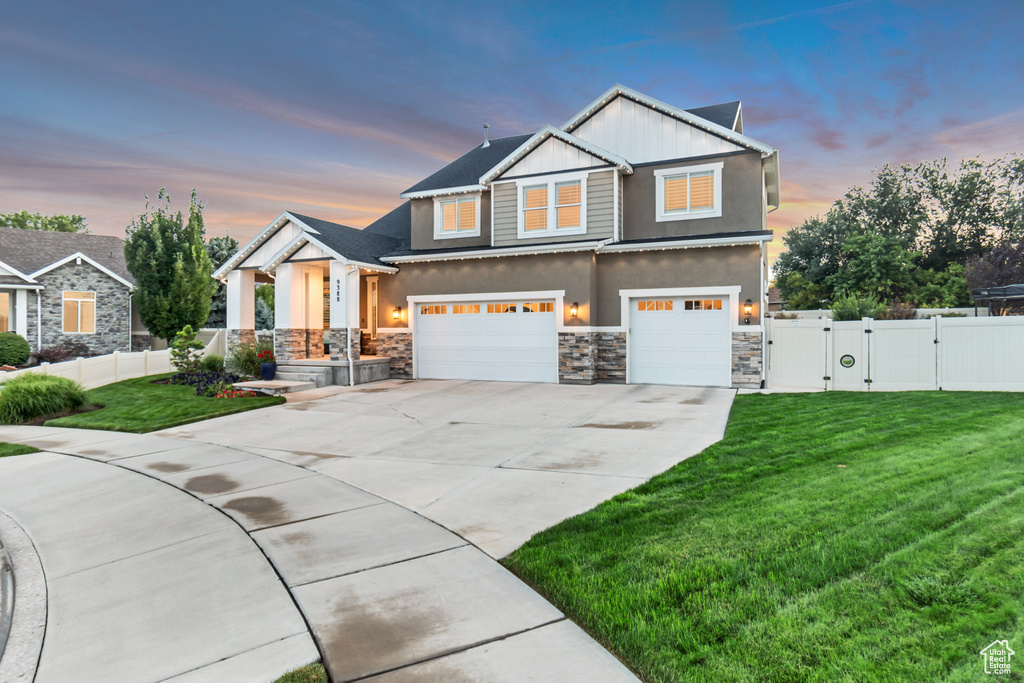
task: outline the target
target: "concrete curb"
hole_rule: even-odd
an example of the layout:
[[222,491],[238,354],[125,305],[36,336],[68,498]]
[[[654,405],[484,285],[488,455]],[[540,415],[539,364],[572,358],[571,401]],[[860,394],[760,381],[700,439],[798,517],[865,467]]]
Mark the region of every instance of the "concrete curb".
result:
[[0,511],[0,538],[4,539],[0,565],[7,561],[10,565],[0,567],[0,581],[4,582],[3,591],[11,590],[9,597],[3,597],[4,609],[11,607],[9,627],[5,644],[0,641],[0,681],[33,681],[43,643],[46,625],[47,597],[45,579],[41,563],[33,543],[22,527],[12,518]]

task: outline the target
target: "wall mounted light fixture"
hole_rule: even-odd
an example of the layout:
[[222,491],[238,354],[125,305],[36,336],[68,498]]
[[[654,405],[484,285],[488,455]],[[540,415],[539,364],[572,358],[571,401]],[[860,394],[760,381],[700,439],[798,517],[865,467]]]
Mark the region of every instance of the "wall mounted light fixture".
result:
[[752,315],[752,301],[748,298],[744,304],[744,313],[745,317],[744,324],[750,324],[750,318],[748,317]]
[[570,317],[575,318],[578,316],[579,305],[578,302],[573,302],[570,307]]
[[395,322],[401,320],[401,306],[393,308],[392,318]]

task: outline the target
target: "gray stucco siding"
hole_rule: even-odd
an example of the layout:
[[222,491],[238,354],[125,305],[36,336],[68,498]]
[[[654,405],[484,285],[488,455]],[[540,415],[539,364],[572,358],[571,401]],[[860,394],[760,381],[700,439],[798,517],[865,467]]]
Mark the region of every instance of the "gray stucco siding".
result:
[[[759,245],[737,246],[602,254],[597,257],[596,296],[597,305],[596,326],[618,326],[622,324],[620,290],[693,287],[741,286],[741,302],[749,297],[756,306],[760,295],[759,277],[761,273]],[[757,318],[759,311],[755,308],[753,318]],[[744,317],[740,308],[740,320]]]
[[[587,230],[585,234],[560,235],[537,238],[529,238],[519,239],[518,234],[518,188],[514,182],[493,185],[494,201],[494,245],[503,247],[553,243],[587,239],[606,239],[614,236],[614,170],[604,170],[590,173],[587,177],[586,186],[586,214]],[[548,182],[549,178],[545,176],[537,176],[538,183]]]
[[[763,176],[759,152],[742,152],[713,157],[646,165],[635,168],[634,173],[623,177],[623,240],[629,240],[676,236],[698,235],[725,232],[763,230],[765,223],[765,208],[763,200]],[[654,172],[658,170],[719,162],[723,163],[721,179],[722,185],[722,217],[657,222],[657,179]]]
[[[130,327],[131,311],[130,289],[87,263],[77,264],[71,262],[35,278],[45,287],[41,292],[41,325],[42,347],[50,347],[65,342],[78,342],[87,346],[91,352],[98,355],[119,351],[131,351]],[[63,333],[63,291],[95,292],[95,333]],[[37,321],[38,310],[34,294],[29,299],[29,339],[31,347],[36,351]]]
[[491,242],[491,224],[490,192],[486,191],[480,194],[480,235],[473,237],[464,237],[435,239],[434,234],[435,203],[434,198],[411,199],[411,249],[433,249],[478,246],[489,246]]

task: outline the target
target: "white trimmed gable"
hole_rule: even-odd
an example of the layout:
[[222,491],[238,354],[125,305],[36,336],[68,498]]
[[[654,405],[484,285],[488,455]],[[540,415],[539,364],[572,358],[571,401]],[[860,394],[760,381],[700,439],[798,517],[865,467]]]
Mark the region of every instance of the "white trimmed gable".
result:
[[502,176],[516,176],[540,173],[574,170],[599,166],[608,166],[608,162],[553,137],[549,138],[520,161],[508,169]]
[[303,228],[290,221],[288,221],[266,240],[251,254],[234,268],[261,268],[268,262],[297,235],[303,233]]
[[635,164],[739,151],[746,149],[713,134],[661,113],[622,96],[618,96],[572,131],[573,135],[626,159]]
[[289,256],[289,260],[314,260],[333,259],[335,255],[329,254],[318,246],[308,242]]

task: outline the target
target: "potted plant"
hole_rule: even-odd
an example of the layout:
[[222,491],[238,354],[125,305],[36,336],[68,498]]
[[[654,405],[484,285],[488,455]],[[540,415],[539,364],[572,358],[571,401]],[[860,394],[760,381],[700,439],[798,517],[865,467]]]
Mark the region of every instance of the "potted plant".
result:
[[257,358],[260,364],[260,368],[261,378],[265,381],[273,380],[276,373],[276,360],[273,352],[268,350],[257,353]]

